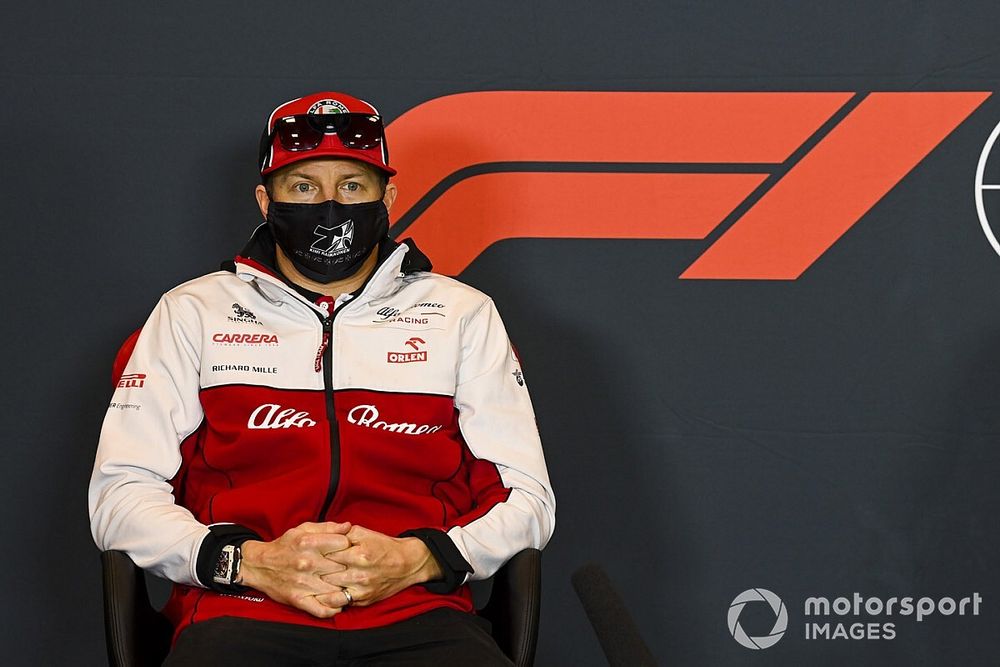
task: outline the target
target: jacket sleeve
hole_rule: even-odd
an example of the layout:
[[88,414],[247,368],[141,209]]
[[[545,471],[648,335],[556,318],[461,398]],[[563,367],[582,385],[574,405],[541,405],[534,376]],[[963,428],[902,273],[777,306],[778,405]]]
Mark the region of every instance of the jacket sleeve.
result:
[[171,300],[169,293],[160,300],[140,333],[119,385],[115,390],[104,421],[89,490],[89,508],[93,538],[100,549],[125,550],[139,566],[178,583],[201,585],[197,573],[198,552],[211,530],[175,502],[170,481],[181,467],[181,442],[196,431],[204,418],[199,399],[200,337],[198,319],[179,317],[183,305]]
[[519,362],[492,299],[487,301],[466,324],[462,337],[462,355],[455,398],[460,430],[471,453],[476,460],[470,470],[470,480],[477,488],[477,507],[456,521],[446,532],[472,570],[471,579],[489,578],[513,555],[527,547],[544,548],[552,534],[555,517],[555,501],[547,471],[534,414]]

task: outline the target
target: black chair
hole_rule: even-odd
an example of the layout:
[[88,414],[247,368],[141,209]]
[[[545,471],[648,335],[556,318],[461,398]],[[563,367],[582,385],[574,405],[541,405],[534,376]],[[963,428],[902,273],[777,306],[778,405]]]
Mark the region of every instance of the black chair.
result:
[[[105,628],[109,664],[113,667],[149,667],[161,665],[169,650],[172,628],[169,622],[155,610],[149,598],[144,572],[122,551],[106,551],[101,554],[103,577]],[[518,553],[494,575],[489,600],[478,612],[491,622],[493,636],[504,653],[519,667],[532,665],[536,648],[540,597],[541,551],[529,548]]]

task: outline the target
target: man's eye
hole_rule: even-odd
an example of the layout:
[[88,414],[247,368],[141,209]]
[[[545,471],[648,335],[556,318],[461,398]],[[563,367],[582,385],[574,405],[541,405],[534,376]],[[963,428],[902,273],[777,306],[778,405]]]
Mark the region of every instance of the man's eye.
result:
[[351,192],[355,192],[360,189],[360,184],[353,182],[347,182],[344,186],[347,190]]
[[311,186],[306,183],[299,183],[294,186],[294,190],[298,192],[303,193],[308,192]]

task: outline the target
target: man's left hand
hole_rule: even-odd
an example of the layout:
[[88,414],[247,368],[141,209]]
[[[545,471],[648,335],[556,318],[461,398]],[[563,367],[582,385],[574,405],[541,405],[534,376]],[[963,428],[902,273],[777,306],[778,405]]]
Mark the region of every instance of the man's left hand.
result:
[[351,544],[349,548],[330,553],[325,558],[345,566],[346,570],[322,576],[325,582],[348,589],[354,606],[366,606],[395,594],[410,586],[441,578],[442,574],[439,565],[422,540],[416,537],[396,538],[354,524],[346,535]]

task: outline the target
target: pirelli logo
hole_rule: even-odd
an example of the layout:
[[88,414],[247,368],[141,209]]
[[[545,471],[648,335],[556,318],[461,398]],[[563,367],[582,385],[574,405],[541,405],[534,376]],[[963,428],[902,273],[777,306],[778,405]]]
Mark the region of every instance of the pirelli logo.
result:
[[394,211],[403,211],[392,231],[395,237],[411,236],[444,274],[459,274],[492,243],[516,238],[684,239],[705,243],[692,263],[675,269],[681,279],[795,280],[809,268],[989,96],[989,92],[755,92],[697,93],[530,91],[493,91],[459,94],[430,100],[404,113],[386,128],[400,187]]
[[148,375],[141,373],[132,373],[130,374],[123,374],[120,378],[117,384],[117,388],[142,388]]

